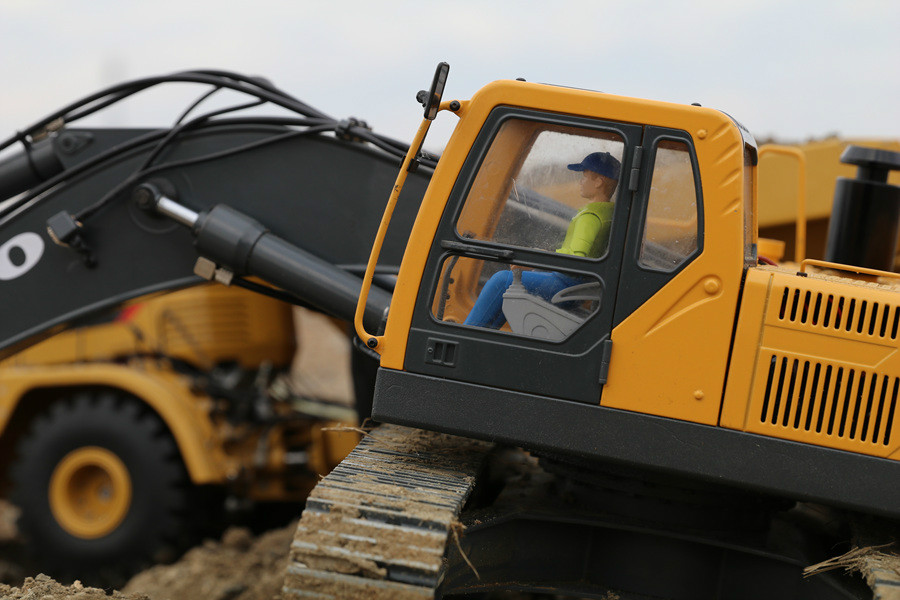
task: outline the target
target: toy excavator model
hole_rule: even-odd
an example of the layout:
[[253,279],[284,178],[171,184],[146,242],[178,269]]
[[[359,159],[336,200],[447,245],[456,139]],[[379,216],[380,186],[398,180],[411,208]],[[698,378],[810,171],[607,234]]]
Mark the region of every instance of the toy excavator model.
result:
[[[576,597],[697,598],[866,598],[892,584],[873,566],[869,584],[831,572],[804,579],[803,567],[835,556],[851,538],[868,545],[890,540],[889,525],[900,517],[897,404],[900,371],[896,356],[900,298],[887,273],[867,267],[807,262],[791,272],[757,263],[756,144],[745,128],[719,111],[518,81],[492,82],[468,101],[442,100],[448,66],[440,64],[430,90],[419,94],[426,116],[403,162],[362,281],[301,250],[287,238],[292,226],[248,202],[234,208],[231,189],[179,181],[177,171],[136,176],[97,211],[49,206],[45,214],[56,239],[91,259],[61,258],[54,275],[70,286],[86,277],[109,282],[103,297],[118,298],[157,279],[158,258],[147,252],[104,258],[137,223],[180,223],[171,251],[193,244],[201,272],[221,281],[254,275],[311,304],[346,318],[348,299],[360,291],[353,322],[364,347],[380,357],[372,416],[381,423],[312,491],[295,537],[283,594],[288,598],[432,598],[509,590]],[[412,227],[392,294],[371,285],[387,226],[405,181],[427,157],[420,152],[430,122],[443,110],[460,120],[434,172]],[[859,180],[845,186],[882,202],[899,194],[881,176],[900,165],[895,154],[864,156]],[[6,339],[23,340],[44,325],[14,324]],[[43,259],[28,272],[51,276]],[[846,276],[848,269],[878,282]]]
[[[429,95],[419,141],[439,108],[460,118],[428,188],[407,246],[384,335],[371,334],[363,322],[364,292],[355,324],[362,340],[381,355],[373,418],[396,425],[374,431],[311,495],[294,544],[294,562],[284,588],[351,598],[356,587],[373,597],[427,597],[511,589],[603,598],[610,591],[642,598],[846,598],[869,593],[827,577],[801,578],[802,567],[834,552],[835,524],[852,523],[861,539],[876,539],[886,531],[848,513],[895,520],[900,516],[900,429],[896,409],[900,379],[897,348],[900,299],[892,274],[860,266],[807,262],[790,272],[756,263],[756,145],[748,131],[722,112],[516,81],[491,83],[467,102],[441,102],[442,68]],[[847,157],[860,167],[859,179],[838,183],[842,214],[881,214],[889,261],[896,252],[898,188],[885,184],[888,170],[900,168],[900,154],[860,150]],[[576,179],[594,153],[611,154],[620,165],[606,248],[592,257],[559,250],[584,211],[585,184]],[[496,445],[522,446],[540,459],[542,469],[519,466],[518,477],[479,488],[477,478],[485,463],[497,476]],[[504,316],[483,326],[470,318],[498,275],[509,287],[496,299]],[[865,255],[855,219],[832,222],[836,251]],[[565,280],[567,289],[555,294],[525,281],[528,273]],[[879,284],[812,272],[812,265],[879,278]]]
[[[344,294],[346,320],[351,317],[357,299],[353,273],[361,274],[381,215],[381,204],[406,146],[373,133],[357,120],[334,121],[261,81],[223,73],[193,72],[123,84],[68,107],[22,133],[25,150],[0,163],[0,330],[4,356],[52,333],[61,332],[0,362],[0,478],[4,490],[23,510],[18,524],[41,570],[61,578],[114,584],[149,561],[167,557],[206,531],[196,526],[219,518],[224,493],[243,502],[298,502],[355,444],[355,434],[321,432],[330,422],[356,420],[352,410],[299,397],[284,383],[296,348],[292,303],[304,304],[295,297],[235,275],[231,287],[207,283],[191,271],[196,257],[187,231],[130,201],[132,179],[142,172],[158,174],[215,202],[218,194],[228,195],[231,210],[247,207],[315,259],[328,288]],[[230,90],[291,109],[287,116],[249,116],[239,111],[190,112],[168,130],[77,129],[68,124],[140,90],[172,82]],[[388,290],[430,170],[427,159],[408,194],[410,206],[379,276]],[[86,224],[64,235],[68,249],[52,243],[46,221],[62,210]],[[371,398],[368,359],[354,352],[360,401]],[[331,298],[323,298],[319,308],[333,313]],[[308,349],[322,340],[303,339]]]

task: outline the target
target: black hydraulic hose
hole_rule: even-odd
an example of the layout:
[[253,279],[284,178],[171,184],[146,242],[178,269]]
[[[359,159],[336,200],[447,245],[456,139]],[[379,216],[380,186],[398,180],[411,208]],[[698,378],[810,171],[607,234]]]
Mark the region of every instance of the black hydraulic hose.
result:
[[[59,119],[64,119],[77,109],[84,109],[69,121],[87,116],[117,101],[156,85],[175,82],[202,83],[230,89],[257,97],[287,109],[307,116],[332,120],[329,116],[287,95],[271,86],[249,77],[221,72],[188,71],[165,76],[150,77],[114,85],[61,108],[28,127],[0,144],[0,151],[19,141],[26,141],[27,137]],[[92,106],[88,106],[107,97],[111,96],[110,101]]]
[[285,303],[304,308],[315,309],[312,305],[291,294],[269,286],[260,284],[240,277],[236,277],[231,280],[231,285],[245,289],[252,292],[272,298]]
[[50,189],[110,159],[156,139],[164,137],[166,130],[160,130],[132,139],[125,143],[117,145],[85,162],[70,168],[46,180],[34,187],[30,188],[29,192],[17,200],[0,215],[0,226],[4,221],[4,217],[8,216],[16,209],[26,204]]
[[174,138],[184,131],[201,126],[205,123],[210,121],[216,116],[258,106],[265,103],[261,101],[256,101],[222,109],[207,114],[186,123],[181,123],[181,117],[174,127],[170,129],[166,135],[145,160],[140,169],[145,169],[153,163]]
[[221,86],[215,86],[206,93],[202,95],[189,106],[175,121],[175,126],[177,126],[183,122],[190,113],[206,100],[221,90]]
[[[3,212],[7,214],[67,180],[75,177],[113,158],[118,157],[139,147],[164,138],[168,135],[168,130],[156,130],[113,147],[104,152],[57,175],[30,189],[29,193],[18,200]],[[217,119],[205,124],[200,129],[238,125],[265,125],[308,126],[319,123],[319,120],[282,117],[243,117],[245,118]],[[239,152],[243,148],[237,147],[234,151]],[[270,142],[278,141],[269,138]]]
[[[190,105],[179,117],[172,128],[142,136],[101,154],[46,180],[43,184],[30,180],[36,187],[3,210],[7,216],[53,187],[64,185],[70,179],[104,162],[147,143],[157,141],[157,145],[138,170],[92,205],[80,211],[76,218],[82,219],[94,214],[140,178],[167,168],[174,168],[227,156],[297,135],[333,132],[340,138],[364,141],[394,157],[403,157],[409,147],[404,143],[372,131],[363,123],[353,119],[339,122],[293,97],[264,80],[224,71],[199,70],[141,79],[112,86],[64,107],[0,144],[0,151],[16,142],[23,142],[28,157],[34,144],[31,136],[56,121],[71,122],[84,117],[146,89],[163,83],[184,82],[207,84],[213,87]],[[240,123],[307,127],[307,130],[274,136],[265,140],[186,161],[151,166],[168,146],[184,133],[222,125]],[[206,99],[222,89],[229,89],[258,98],[251,102],[211,112],[182,124],[183,119]],[[222,118],[224,114],[260,105],[269,102],[302,115],[301,119],[277,118]],[[435,167],[438,157],[422,152],[418,161],[430,167]]]
[[229,71],[205,69],[193,70],[195,72],[213,76],[247,80],[259,87],[281,95],[289,99],[298,100],[287,92],[276,87],[267,79],[257,76],[247,76]]
[[0,200],[8,198],[25,191],[60,173],[64,168],[57,157],[51,140],[43,140],[38,143],[27,147],[25,152],[8,158],[0,163]]
[[127,98],[136,92],[128,91],[114,94],[102,101],[98,101],[94,104],[78,112],[72,112],[65,115],[65,123],[72,123],[86,117]]
[[[153,168],[145,168],[134,174],[92,206],[85,209],[78,214],[76,218],[84,218],[96,212],[130,184],[142,177],[167,169],[195,164],[236,154],[292,137],[334,131],[333,125],[324,123],[316,125],[320,120],[262,116],[264,117],[216,119],[205,123],[198,130],[236,125],[260,125],[307,126],[307,130],[291,131],[249,144],[228,149],[221,152],[176,162],[161,164]],[[112,148],[43,182],[3,211],[7,214],[67,180],[75,177],[97,166],[110,159],[157,140],[170,138],[170,132],[162,130],[149,133]],[[422,163],[433,168],[436,164],[436,158],[423,158]],[[390,150],[380,143],[372,143],[386,152]],[[190,128],[184,127],[180,132],[187,132]]]
[[[61,118],[70,123],[146,89],[160,84],[174,82],[205,83],[214,86],[215,90],[226,88],[251,95],[308,117],[321,119],[335,123],[337,128],[338,121],[324,113],[300,101],[283,91],[260,79],[223,71],[202,71],[188,71],[166,76],[160,76],[141,79],[112,86],[68,105],[45,117],[31,126],[0,143],[0,151],[17,142],[28,143],[28,135],[41,130],[49,124]],[[355,128],[354,133],[363,135],[370,141],[393,153],[397,151],[405,153],[407,145],[400,141],[359,128]],[[106,99],[86,109],[84,107],[104,99]],[[193,104],[195,105],[206,98],[208,94]],[[82,108],[82,112],[72,112]]]

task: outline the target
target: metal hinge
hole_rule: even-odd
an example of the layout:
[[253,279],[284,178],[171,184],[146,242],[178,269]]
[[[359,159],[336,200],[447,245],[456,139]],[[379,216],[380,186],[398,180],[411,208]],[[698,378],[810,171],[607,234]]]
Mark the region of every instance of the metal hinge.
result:
[[633,151],[632,164],[631,162],[632,167],[629,175],[628,186],[628,190],[632,192],[636,191],[638,189],[643,150],[642,146],[636,146]]
[[599,382],[601,386],[607,383],[612,347],[612,340],[607,339],[602,342],[600,371],[599,378]]

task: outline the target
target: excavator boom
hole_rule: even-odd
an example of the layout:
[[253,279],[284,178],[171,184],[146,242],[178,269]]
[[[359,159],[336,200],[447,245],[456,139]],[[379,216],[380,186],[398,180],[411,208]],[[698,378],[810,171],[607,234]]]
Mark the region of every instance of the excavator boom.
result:
[[[78,130],[59,131],[53,141],[65,169],[77,172],[94,157],[123,146],[132,147],[68,179],[27,202],[7,209],[0,217],[0,296],[4,297],[0,325],[0,354],[7,355],[43,334],[89,318],[98,311],[141,295],[193,285],[202,281],[193,271],[198,252],[190,230],[155,212],[142,209],[132,196],[133,186],[122,187],[156,147],[156,142],[132,143],[153,134],[146,130]],[[390,191],[396,166],[392,157],[367,145],[318,135],[301,135],[285,126],[233,125],[182,135],[167,151],[165,163],[153,171],[153,179],[166,181],[181,194],[178,199],[190,212],[206,215],[215,207],[243,217],[241,226],[256,221],[256,235],[281,240],[282,248],[293,250],[307,273],[314,262],[320,277],[342,278],[347,289],[345,307],[319,302],[315,307],[345,319],[352,318],[358,284],[380,216],[380,199]],[[427,166],[410,177],[399,218],[386,245],[380,274],[395,275],[417,206],[429,178]],[[54,218],[71,228],[73,238],[66,247],[53,243],[47,228]],[[102,208],[92,213],[92,204],[121,187]],[[303,284],[286,290],[305,303]],[[254,274],[240,271],[248,265],[224,265],[240,276]],[[216,156],[231,148],[246,148],[227,156]],[[236,242],[243,233],[231,230]]]

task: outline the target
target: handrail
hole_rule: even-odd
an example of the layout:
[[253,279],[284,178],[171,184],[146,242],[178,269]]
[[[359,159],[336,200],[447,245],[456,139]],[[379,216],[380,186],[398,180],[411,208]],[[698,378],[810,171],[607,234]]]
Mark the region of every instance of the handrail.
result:
[[804,153],[797,148],[772,144],[767,144],[760,148],[758,154],[760,160],[766,154],[776,154],[793,157],[798,160],[799,170],[798,181],[797,214],[795,233],[795,262],[801,263],[805,258],[807,230],[806,213],[806,158]]
[[368,347],[374,350],[379,346],[385,336],[377,336],[366,331],[363,322],[364,313],[376,266],[393,212],[407,176],[410,165],[414,157],[418,154],[432,121],[426,118],[422,122],[404,159],[394,185],[376,235],[367,265],[362,284],[354,318],[354,325],[358,336]]
[[807,265],[817,266],[875,276],[896,278],[900,279],[900,273],[886,271],[864,267],[836,263],[815,259],[804,259],[800,264],[800,273],[806,273],[805,269]]
[[[375,269],[392,215],[413,160],[421,150],[422,145],[434,116],[430,118],[426,115],[419,127],[403,161],[381,220],[367,265],[354,318],[354,325],[358,336],[367,346],[380,354],[380,346],[385,336],[376,336],[366,331],[363,322],[364,313]],[[444,101],[439,104],[438,111],[449,110],[457,110],[450,107],[454,104],[458,105],[457,101]]]

